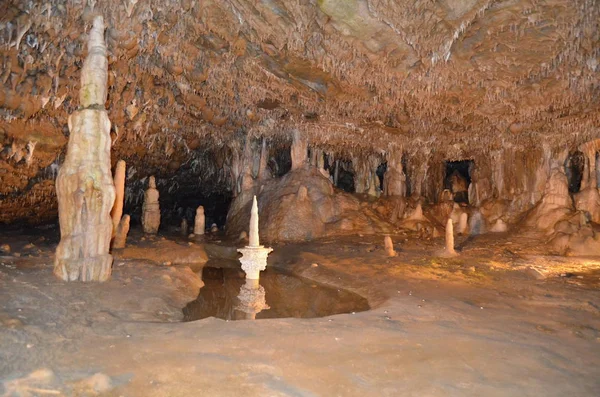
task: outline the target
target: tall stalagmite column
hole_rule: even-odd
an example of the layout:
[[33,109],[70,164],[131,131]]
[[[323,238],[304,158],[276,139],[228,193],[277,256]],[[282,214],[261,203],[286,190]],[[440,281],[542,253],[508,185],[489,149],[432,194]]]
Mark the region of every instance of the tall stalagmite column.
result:
[[105,281],[110,277],[112,260],[109,249],[113,226],[110,214],[115,198],[115,190],[111,173],[110,156],[111,139],[109,134],[111,124],[104,106],[107,98],[107,86],[108,66],[104,36],[104,24],[102,16],[97,16],[94,20],[89,36],[87,57],[84,62],[81,79],[80,108],[69,117],[68,122],[70,133],[66,158],[58,174],[56,186],[61,234],[61,239],[56,251],[54,274],[66,281]]
[[112,209],[111,214],[113,225],[113,237],[121,221],[121,219],[123,212],[124,199],[126,168],[126,164],[124,160],[119,160],[116,165],[114,175],[115,197],[115,201]]

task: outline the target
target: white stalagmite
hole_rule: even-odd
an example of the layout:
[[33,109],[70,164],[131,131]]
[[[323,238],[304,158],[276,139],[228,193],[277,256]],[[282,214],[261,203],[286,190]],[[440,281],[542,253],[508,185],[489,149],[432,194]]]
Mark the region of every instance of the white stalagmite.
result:
[[269,253],[272,252],[272,248],[266,248],[260,245],[259,238],[259,223],[258,208],[256,196],[254,196],[251,212],[249,232],[249,245],[237,251],[243,254],[240,260],[242,267],[246,274],[246,279],[258,280],[260,275],[260,271],[264,270],[267,265],[267,258]]
[[454,247],[454,243],[453,224],[452,219],[448,219],[446,224],[445,245],[444,256],[448,256],[449,257],[453,256],[457,256],[457,254]]
[[251,212],[250,220],[249,237],[249,247],[260,247],[259,236],[259,219],[257,201],[256,196],[253,196],[253,202]]
[[82,70],[80,96],[80,109],[71,114],[68,120],[68,125],[70,133],[66,158],[58,174],[56,185],[61,235],[61,239],[56,251],[54,273],[64,281],[107,281],[110,277],[113,258],[108,252],[113,231],[113,224],[110,214],[115,198],[115,189],[110,167],[110,128],[111,124],[104,106],[107,98],[107,83],[108,67],[106,47],[104,41],[104,24],[102,16],[97,16],[94,20],[89,36],[88,53]]
[[160,225],[160,221],[161,213],[160,215],[159,193],[156,187],[155,176],[149,176],[148,188],[145,193],[142,209],[142,224],[144,233],[151,234],[157,234]]
[[126,167],[126,162],[123,160],[119,160],[116,165],[113,178],[114,182],[115,190],[115,202],[112,209],[111,214],[113,225],[113,238],[120,223],[123,212],[124,198],[125,187]]
[[459,217],[458,224],[458,233],[461,234],[466,234],[468,227],[468,215],[466,212],[462,212]]
[[197,235],[203,235],[205,232],[205,217],[204,208],[203,206],[199,206],[196,211],[196,213],[194,225],[194,234]]

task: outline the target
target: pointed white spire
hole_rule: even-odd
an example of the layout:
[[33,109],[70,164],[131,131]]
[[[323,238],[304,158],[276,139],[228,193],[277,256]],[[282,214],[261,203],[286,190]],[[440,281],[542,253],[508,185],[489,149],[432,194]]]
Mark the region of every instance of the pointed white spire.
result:
[[260,247],[259,236],[259,221],[257,201],[256,196],[253,196],[253,202],[251,212],[249,230],[249,247]]

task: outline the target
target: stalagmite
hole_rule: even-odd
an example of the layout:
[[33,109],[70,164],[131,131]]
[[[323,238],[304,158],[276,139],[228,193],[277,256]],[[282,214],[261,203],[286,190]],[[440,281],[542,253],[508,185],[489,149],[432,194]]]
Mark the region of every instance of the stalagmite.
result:
[[112,249],[121,249],[126,247],[126,241],[130,226],[130,215],[124,215],[121,220],[116,230],[114,238],[112,244]]
[[183,236],[187,236],[189,228],[188,223],[186,218],[183,218],[180,225],[180,234]]
[[293,133],[293,140],[291,150],[292,170],[303,168],[307,163],[307,157],[308,155],[307,150],[308,146],[305,135],[296,129]]
[[196,213],[194,225],[194,234],[197,235],[203,235],[205,232],[205,219],[204,208],[203,206],[199,206],[196,211]]
[[466,234],[467,233],[468,225],[468,215],[466,212],[462,212],[459,217],[458,226],[458,233],[462,235]]
[[142,209],[142,224],[144,233],[151,234],[157,234],[160,224],[160,219],[161,217],[159,203],[159,193],[156,187],[155,177],[150,175],[148,186],[148,188],[145,193],[143,206]]
[[257,203],[256,196],[254,196],[251,211],[250,223],[249,230],[249,247],[260,247],[259,238],[259,220]]
[[124,160],[119,160],[115,168],[113,180],[114,180],[115,192],[115,201],[112,209],[111,214],[113,225],[113,237],[121,220],[123,211],[124,198],[125,186],[126,168],[126,164]]
[[384,239],[384,245],[385,251],[387,256],[392,257],[398,256],[395,250],[394,249],[392,240],[390,236],[386,235]]
[[104,106],[107,96],[107,81],[108,65],[104,40],[104,25],[103,18],[99,16],[94,19],[88,42],[88,54],[82,69],[80,96],[80,109],[74,112],[67,121],[70,133],[66,158],[59,172],[56,183],[56,193],[58,198],[61,239],[56,251],[54,274],[66,281],[105,281],[111,276],[112,256],[108,253],[113,228],[110,213],[116,195],[110,168],[110,122]]
[[441,255],[445,257],[452,257],[458,255],[455,250],[454,245],[453,223],[451,219],[448,219],[446,224],[445,243],[445,248]]
[[397,154],[394,156],[389,156],[387,166],[383,181],[383,192],[385,196],[397,196],[406,197],[406,176],[404,173],[401,158],[401,154]]
[[267,265],[267,258],[269,253],[272,252],[272,248],[266,248],[260,244],[259,237],[259,224],[258,207],[256,197],[254,195],[251,211],[249,233],[249,245],[236,251],[242,253],[242,258],[239,259],[246,274],[246,279],[251,279],[258,280],[260,275],[260,271],[264,270]]
[[493,226],[488,230],[491,232],[495,232],[499,233],[502,232],[506,232],[508,229],[508,227],[506,223],[501,219],[497,219]]

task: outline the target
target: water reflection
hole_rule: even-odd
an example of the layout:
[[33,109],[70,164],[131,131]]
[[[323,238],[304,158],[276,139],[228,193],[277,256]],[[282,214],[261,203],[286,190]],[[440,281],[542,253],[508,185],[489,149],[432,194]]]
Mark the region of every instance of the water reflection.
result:
[[366,299],[351,292],[328,287],[294,276],[280,273],[273,268],[269,268],[261,273],[260,281],[254,280],[246,280],[242,269],[206,267],[202,269],[202,277],[205,284],[200,290],[198,298],[187,305],[183,310],[185,321],[191,321],[209,317],[216,317],[228,320],[236,320],[293,317],[308,318],[368,310],[369,306]]
[[[235,312],[241,312],[244,319],[256,319],[256,314],[271,308],[266,304],[266,296],[265,289],[259,284],[259,280],[251,279],[246,279],[245,284],[240,289],[237,299],[238,301],[234,308]],[[235,318],[240,318],[236,314]]]

